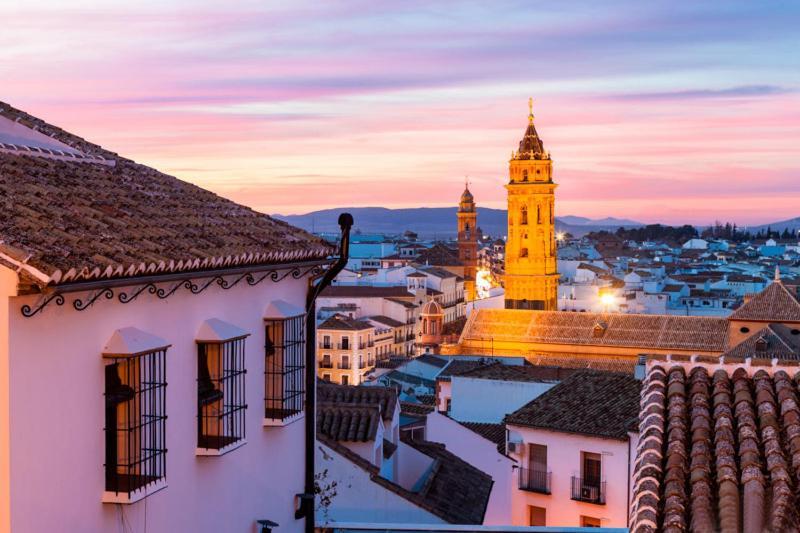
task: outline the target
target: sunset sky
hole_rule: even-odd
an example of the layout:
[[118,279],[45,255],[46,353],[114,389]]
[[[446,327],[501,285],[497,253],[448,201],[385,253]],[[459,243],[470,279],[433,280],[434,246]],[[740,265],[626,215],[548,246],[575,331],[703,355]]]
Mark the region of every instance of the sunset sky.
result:
[[504,207],[508,157],[526,128],[527,97],[534,96],[537,129],[554,158],[558,215],[627,217],[646,222],[709,223],[717,219],[752,225],[800,216],[800,3],[763,1],[626,2],[511,2],[355,1],[351,2],[147,0],[132,2],[4,0],[0,5],[0,99],[131,158],[268,213],[287,214],[337,206],[454,206],[468,174],[479,206]]

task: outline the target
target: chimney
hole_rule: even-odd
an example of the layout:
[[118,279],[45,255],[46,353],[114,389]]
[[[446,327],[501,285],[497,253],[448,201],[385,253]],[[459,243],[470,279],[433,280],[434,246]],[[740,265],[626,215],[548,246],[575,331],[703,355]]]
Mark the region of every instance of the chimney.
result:
[[634,375],[635,379],[642,381],[646,378],[646,363],[647,359],[646,355],[640,354],[638,357],[637,363],[634,369]]

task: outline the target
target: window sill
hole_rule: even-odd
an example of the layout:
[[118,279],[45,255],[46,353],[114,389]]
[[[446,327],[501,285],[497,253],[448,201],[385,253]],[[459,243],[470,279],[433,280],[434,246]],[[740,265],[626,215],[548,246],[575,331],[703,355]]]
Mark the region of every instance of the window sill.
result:
[[239,448],[247,443],[246,439],[241,439],[222,448],[217,449],[211,448],[196,448],[195,455],[203,457],[215,457],[224,455],[235,450]]
[[302,411],[286,418],[281,419],[265,418],[263,420],[263,427],[280,427],[287,426],[291,424],[304,418],[306,412]]
[[162,478],[145,487],[129,493],[104,491],[101,499],[102,503],[115,504],[132,504],[137,502],[167,487],[166,478]]

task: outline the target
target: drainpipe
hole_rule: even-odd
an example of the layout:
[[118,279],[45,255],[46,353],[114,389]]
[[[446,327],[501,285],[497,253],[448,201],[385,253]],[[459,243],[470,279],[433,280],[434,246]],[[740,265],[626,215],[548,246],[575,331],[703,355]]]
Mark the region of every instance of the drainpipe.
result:
[[316,384],[316,364],[315,303],[318,296],[332,281],[345,266],[349,257],[350,231],[353,224],[353,217],[348,213],[342,213],[337,220],[341,230],[341,236],[339,248],[339,258],[325,274],[319,283],[315,286],[310,287],[306,304],[306,374],[305,378],[306,398],[305,437],[305,474],[304,493],[297,495],[299,502],[295,515],[296,519],[305,518],[305,533],[313,533],[315,524],[314,510],[315,474],[315,450],[316,442],[315,438],[316,418],[315,408]]

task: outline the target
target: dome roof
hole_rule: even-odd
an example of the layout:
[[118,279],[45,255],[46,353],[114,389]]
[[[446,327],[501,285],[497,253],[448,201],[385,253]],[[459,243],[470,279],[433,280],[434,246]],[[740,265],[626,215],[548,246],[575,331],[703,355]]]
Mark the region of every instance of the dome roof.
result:
[[443,311],[440,304],[434,300],[429,300],[422,308],[421,315],[443,315]]
[[463,203],[472,203],[474,202],[474,198],[467,186],[461,196],[460,202]]

